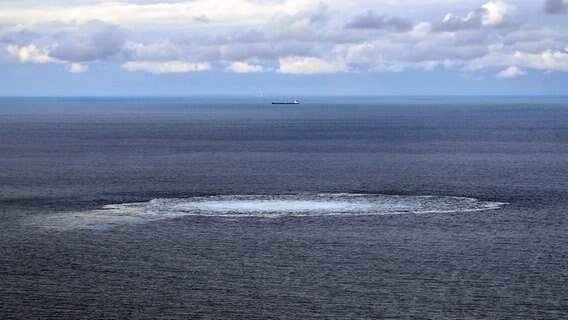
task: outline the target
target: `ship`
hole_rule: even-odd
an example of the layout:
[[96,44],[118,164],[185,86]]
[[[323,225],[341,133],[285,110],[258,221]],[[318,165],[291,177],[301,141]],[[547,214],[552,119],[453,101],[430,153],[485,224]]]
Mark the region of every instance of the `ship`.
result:
[[300,104],[299,100],[297,99],[291,102],[272,102],[273,106],[274,104],[283,105],[281,104],[288,105],[296,105]]

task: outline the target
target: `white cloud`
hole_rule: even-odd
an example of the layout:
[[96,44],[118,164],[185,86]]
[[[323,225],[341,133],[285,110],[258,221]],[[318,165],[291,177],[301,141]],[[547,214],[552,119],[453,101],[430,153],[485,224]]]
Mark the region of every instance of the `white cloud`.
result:
[[323,59],[312,57],[291,57],[289,58],[283,58],[279,59],[280,66],[277,72],[288,74],[324,74],[342,72],[348,71],[348,68],[345,62],[339,60],[329,61]]
[[[149,72],[155,74],[189,72],[207,70],[215,66],[235,73],[272,72],[295,74],[382,71],[397,72],[411,69],[432,70],[440,68],[477,73],[483,70],[508,70],[512,65],[525,72],[532,69],[567,71],[566,61],[568,37],[568,20],[537,19],[527,10],[536,8],[526,0],[463,0],[390,0],[386,1],[366,0],[351,2],[336,0],[201,0],[173,1],[143,0],[103,1],[93,0],[44,2],[38,1],[0,1],[0,51],[5,51],[8,63],[16,61],[32,63],[65,63],[71,72],[84,71],[90,62],[120,64],[124,70]],[[515,4],[521,14],[515,17],[532,23],[513,20],[510,16],[517,8],[507,2]]]
[[427,22],[421,22],[416,25],[413,28],[410,34],[416,38],[423,38],[427,37],[430,33],[431,29],[431,23]]
[[15,45],[9,45],[6,49],[10,55],[17,58],[22,62],[43,63],[54,62],[56,61],[49,56],[49,50],[45,48],[38,48],[33,44],[29,44],[31,45],[19,47]]
[[72,63],[68,65],[68,69],[70,73],[80,73],[85,72],[88,70],[88,66],[78,63]]
[[506,1],[499,0],[492,2],[488,2],[481,7],[486,10],[485,14],[483,15],[482,22],[483,25],[494,25],[499,24],[503,22],[504,16],[515,11],[516,7],[505,2]]
[[515,52],[513,56],[514,60],[518,62],[518,64],[526,67],[540,70],[555,71],[568,71],[568,53],[559,51],[547,50],[541,53],[535,54],[519,52]]
[[129,71],[143,71],[155,74],[182,73],[201,71],[205,71],[210,69],[211,67],[209,63],[191,63],[180,61],[155,62],[153,61],[144,61],[136,62],[132,61],[124,63],[121,67]]
[[520,76],[526,74],[526,72],[519,68],[515,66],[511,66],[499,72],[496,76],[496,77],[503,78],[512,78]]
[[270,17],[277,13],[294,14],[310,4],[308,0],[282,1],[273,2],[238,0],[226,1],[216,0],[195,0],[170,3],[165,2],[140,4],[116,1],[82,5],[44,4],[28,8],[24,6],[8,6],[0,12],[0,24],[17,24],[27,27],[43,23],[49,23],[55,21],[67,23],[85,22],[91,20],[98,20],[113,24],[134,25],[145,28],[150,27],[155,28],[176,25],[192,25],[197,26],[205,24],[225,25],[244,24],[257,24],[269,21]]
[[256,73],[263,72],[264,68],[260,65],[255,65],[244,62],[232,62],[227,68],[227,70],[237,73]]
[[149,61],[156,60],[175,60],[181,58],[183,55],[183,51],[169,40],[165,40],[164,42],[146,44],[131,42],[127,42],[125,45],[125,52],[129,57],[130,59],[135,60]]
[[561,71],[568,72],[568,53],[563,51],[547,50],[537,53],[530,53],[519,51],[510,51],[510,48],[500,45],[494,45],[491,49],[489,54],[480,58],[468,62],[464,69],[465,70],[479,70],[494,67],[504,67],[515,66],[519,68],[539,70],[550,71]]
[[434,29],[439,31],[452,32],[469,29],[479,29],[486,27],[498,26],[503,24],[505,16],[515,11],[516,7],[501,0],[499,0],[492,2],[488,2],[477,9],[468,13],[464,18],[450,13],[446,14],[442,22],[435,24]]

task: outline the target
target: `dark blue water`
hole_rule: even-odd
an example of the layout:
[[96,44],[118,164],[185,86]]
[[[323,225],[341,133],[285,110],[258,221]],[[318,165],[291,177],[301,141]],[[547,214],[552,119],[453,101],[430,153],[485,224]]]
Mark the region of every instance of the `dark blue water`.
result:
[[[568,318],[568,98],[507,98],[305,98],[300,106],[274,106],[264,99],[0,99],[0,318],[263,318],[355,318]],[[271,202],[274,197],[299,200],[289,205],[302,206],[317,194],[384,195],[385,199],[403,199],[412,206],[417,196],[435,196],[449,206],[456,196],[486,203],[509,203],[492,210],[417,213],[410,209],[394,214],[351,214],[323,215],[309,208],[301,216],[273,214],[286,210],[287,202]],[[145,205],[154,198],[167,203],[208,196],[229,196],[229,216],[179,214],[144,220],[138,211],[100,215],[105,205],[137,202]],[[243,206],[254,211],[259,204],[264,210],[245,218],[238,215]],[[315,203],[334,214],[334,202]],[[244,197],[248,203],[233,203]]]

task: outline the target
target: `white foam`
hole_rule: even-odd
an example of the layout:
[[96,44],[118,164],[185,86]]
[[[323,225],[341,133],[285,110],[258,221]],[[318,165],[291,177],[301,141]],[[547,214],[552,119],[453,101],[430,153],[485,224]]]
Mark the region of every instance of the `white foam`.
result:
[[505,203],[499,202],[481,201],[473,198],[446,196],[407,196],[372,194],[343,194],[336,194],[263,195],[233,195],[202,197],[162,199],[154,199],[148,202],[128,203],[107,205],[100,209],[87,212],[63,213],[40,218],[32,224],[40,227],[64,229],[75,228],[100,228],[129,223],[136,223],[185,216],[240,217],[255,217],[270,218],[286,216],[349,216],[372,215],[453,213],[458,212],[470,212],[500,209]]
[[223,213],[231,212],[232,213],[256,213],[260,214],[274,212],[292,213],[315,212],[347,212],[357,210],[368,210],[372,209],[373,205],[369,203],[353,203],[345,201],[336,201],[330,200],[326,201],[310,200],[255,200],[251,199],[243,200],[231,200],[217,199],[217,200],[186,202],[182,200],[174,203],[170,202],[163,203],[159,206],[166,208],[170,207],[175,210],[180,210],[184,212],[198,212]]

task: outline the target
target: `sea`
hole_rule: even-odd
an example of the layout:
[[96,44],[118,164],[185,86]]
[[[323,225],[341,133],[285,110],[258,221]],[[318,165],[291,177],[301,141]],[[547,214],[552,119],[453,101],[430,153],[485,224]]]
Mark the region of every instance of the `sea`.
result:
[[568,319],[568,97],[303,97],[300,105],[274,105],[270,102],[286,97],[224,97],[116,98],[0,98],[0,319],[495,319]]

